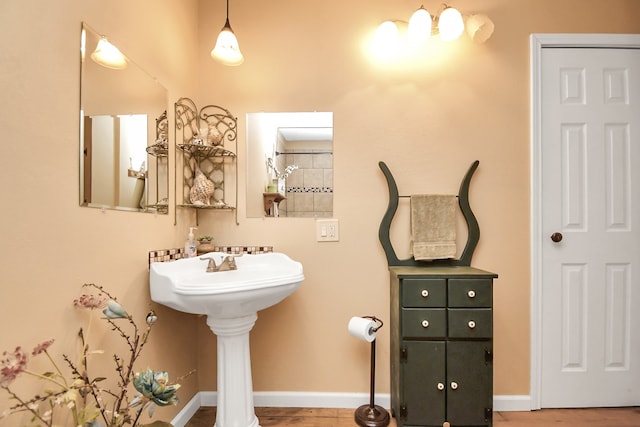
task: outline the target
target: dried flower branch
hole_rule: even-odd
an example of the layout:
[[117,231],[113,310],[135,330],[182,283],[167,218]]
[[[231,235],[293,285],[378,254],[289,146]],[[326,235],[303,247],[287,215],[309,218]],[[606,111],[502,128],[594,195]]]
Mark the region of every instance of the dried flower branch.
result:
[[[91,311],[102,308],[103,318],[125,343],[128,348],[128,354],[126,358],[114,353],[113,358],[117,377],[116,388],[111,389],[105,376],[89,376],[89,356],[104,353],[99,350],[91,350],[84,329],[80,328],[78,338],[82,349],[79,362],[75,362],[65,353],[62,357],[71,374],[68,382],[59,366],[51,356],[48,349],[55,343],[53,339],[42,342],[33,348],[31,356],[46,355],[55,371],[40,374],[27,369],[29,355],[19,346],[12,352],[3,352],[0,361],[0,389],[4,390],[15,404],[3,412],[0,418],[21,413],[31,413],[31,425],[52,427],[57,412],[70,410],[74,426],[109,427],[133,426],[143,427],[139,420],[144,410],[148,409],[150,417],[157,406],[175,405],[178,401],[176,394],[180,384],[170,384],[167,372],[147,370],[134,373],[134,366],[148,340],[151,328],[157,321],[157,315],[152,311],[147,314],[145,321],[147,326],[142,332],[133,318],[116,299],[101,286],[86,283],[82,288],[92,288],[96,293],[82,295],[72,302],[76,308]],[[26,400],[10,389],[12,384],[22,374],[34,377],[46,382],[45,391]],[[131,384],[138,391],[132,401],[128,396],[128,389]],[[153,427],[171,426],[168,422],[155,421]],[[129,324],[120,325],[124,321]]]

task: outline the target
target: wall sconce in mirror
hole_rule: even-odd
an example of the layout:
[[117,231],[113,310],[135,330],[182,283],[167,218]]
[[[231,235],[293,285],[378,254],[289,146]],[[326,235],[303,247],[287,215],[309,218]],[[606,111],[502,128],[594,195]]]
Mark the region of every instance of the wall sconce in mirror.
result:
[[226,20],[225,24],[217,38],[216,44],[211,53],[212,58],[228,66],[236,66],[241,64],[244,62],[244,58],[240,50],[238,41],[229,23],[229,0],[227,0],[226,3]]
[[408,21],[396,20],[388,20],[382,23],[376,31],[374,39],[374,49],[380,52],[387,52],[397,49],[402,41],[402,37],[405,33],[407,41],[413,45],[423,44],[432,36],[438,35],[442,41],[449,42],[456,40],[466,31],[473,42],[484,43],[492,36],[494,29],[494,24],[488,16],[481,14],[464,16],[457,9],[444,4],[435,16],[431,14],[422,6],[413,13]]
[[120,52],[120,51],[116,46],[109,42],[105,36],[101,36],[96,48],[91,55],[92,60],[98,64],[108,68],[118,70],[124,69],[128,66],[126,56]]

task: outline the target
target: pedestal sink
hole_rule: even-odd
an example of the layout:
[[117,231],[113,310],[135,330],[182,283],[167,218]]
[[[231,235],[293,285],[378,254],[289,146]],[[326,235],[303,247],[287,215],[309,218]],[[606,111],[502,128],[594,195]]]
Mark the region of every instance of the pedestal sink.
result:
[[228,254],[213,252],[200,257],[162,263],[152,263],[150,270],[150,288],[153,301],[183,312],[207,315],[207,324],[217,337],[218,366],[217,411],[215,427],[260,427],[254,409],[249,343],[249,333],[256,321],[258,311],[276,304],[288,296],[298,288],[304,279],[302,265],[281,253],[246,255],[235,258],[238,270],[207,272],[208,258],[212,258],[218,266]]

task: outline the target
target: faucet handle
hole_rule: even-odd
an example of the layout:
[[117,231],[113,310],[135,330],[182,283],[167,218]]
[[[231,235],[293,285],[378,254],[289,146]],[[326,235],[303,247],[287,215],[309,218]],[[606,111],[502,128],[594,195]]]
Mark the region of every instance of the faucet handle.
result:
[[207,272],[211,272],[216,271],[217,267],[217,266],[213,257],[200,257],[199,259],[204,261],[208,261]]

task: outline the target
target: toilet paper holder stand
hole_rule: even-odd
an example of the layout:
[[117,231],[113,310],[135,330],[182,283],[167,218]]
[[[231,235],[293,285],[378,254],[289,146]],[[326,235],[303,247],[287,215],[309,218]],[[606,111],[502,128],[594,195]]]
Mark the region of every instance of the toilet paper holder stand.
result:
[[[370,399],[369,404],[363,405],[357,408],[355,412],[354,417],[356,424],[361,427],[387,427],[390,423],[390,416],[387,410],[378,405],[375,405],[374,399],[375,389],[375,370],[376,348],[376,340],[375,337],[371,343],[371,356],[370,379]],[[367,318],[376,322],[377,326],[372,327],[372,331],[377,332],[383,325],[383,321],[374,316],[362,316],[363,318]]]

